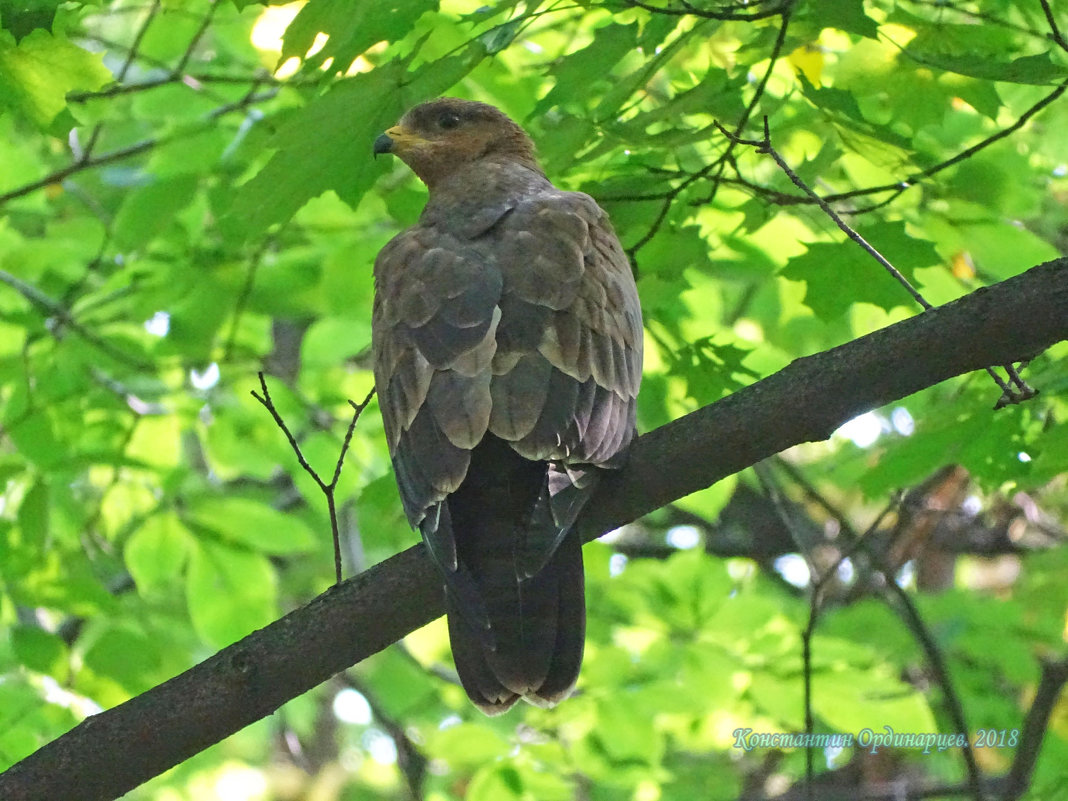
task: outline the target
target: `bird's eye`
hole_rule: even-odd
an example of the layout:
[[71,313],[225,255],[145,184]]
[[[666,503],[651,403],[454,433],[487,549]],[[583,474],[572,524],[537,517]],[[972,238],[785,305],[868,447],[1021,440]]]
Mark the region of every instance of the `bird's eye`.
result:
[[450,130],[459,126],[461,119],[458,114],[451,112],[446,112],[441,115],[438,120],[438,124],[441,129]]

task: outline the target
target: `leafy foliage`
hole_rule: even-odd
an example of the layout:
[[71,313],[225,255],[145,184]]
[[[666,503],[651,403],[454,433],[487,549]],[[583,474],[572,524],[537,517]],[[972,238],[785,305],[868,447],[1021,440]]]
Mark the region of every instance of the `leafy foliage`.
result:
[[[918,312],[908,292],[858,246],[752,141],[766,123],[775,152],[934,305],[1020,272],[1065,250],[1068,19],[1051,4],[825,0],[804,3],[474,2],[309,0],[303,4],[115,1],[0,5],[0,768],[19,760],[87,715],[143,692],[326,589],[333,580],[327,507],[271,419],[251,396],[260,369],[313,467],[330,474],[355,400],[371,388],[368,348],[373,256],[420,211],[424,193],[402,166],[369,158],[372,140],[411,104],[446,92],[495,103],[530,129],[547,172],[559,185],[588,192],[608,209],[638,273],[648,338],[639,427],[648,431],[785,365]],[[560,707],[483,720],[438,669],[450,664],[441,620],[132,794],[129,798],[211,798],[225,778],[256,776],[265,799],[336,785],[332,797],[732,799],[756,775],[779,787],[805,778],[804,751],[739,750],[734,730],[803,731],[807,672],[816,732],[956,731],[916,631],[874,596],[858,553],[840,569],[821,547],[765,551],[749,523],[731,535],[729,511],[757,481],[746,474],[655,515],[587,554],[590,631],[580,693]],[[1054,539],[1068,506],[1068,348],[1061,342],[1026,368],[1038,399],[993,412],[999,389],[981,373],[934,387],[867,418],[876,434],[795,449],[771,482],[814,532],[867,526],[892,493],[916,486],[950,462],[972,477],[963,508]],[[955,554],[956,578],[942,595],[925,594],[918,556],[898,564],[972,728],[1018,729],[1040,676],[1036,653],[1063,653],[1068,592],[1064,546],[1032,553],[1033,536],[997,561]],[[349,570],[359,570],[416,541],[403,521],[375,406],[359,420],[337,492]],[[1063,702],[1053,716],[1032,797],[1068,798],[1058,774],[1068,743]],[[895,754],[927,776],[962,782],[961,752]],[[809,631],[811,577],[852,569]],[[816,754],[820,774],[865,757],[858,748]],[[1004,773],[1013,751],[985,749],[980,767]],[[775,556],[800,552],[809,560],[800,581]],[[705,549],[677,547],[695,529]]]

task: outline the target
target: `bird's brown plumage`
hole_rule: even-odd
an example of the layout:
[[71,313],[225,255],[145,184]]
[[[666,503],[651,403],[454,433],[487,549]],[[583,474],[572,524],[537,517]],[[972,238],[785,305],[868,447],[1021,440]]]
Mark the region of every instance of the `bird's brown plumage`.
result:
[[429,200],[418,223],[391,240],[376,258],[373,342],[376,388],[406,516],[420,531],[445,580],[450,637],[460,678],[471,699],[488,714],[504,712],[521,696],[535,703],[554,703],[571,692],[581,663],[585,618],[581,544],[571,528],[602,468],[618,467],[634,434],[635,402],[642,370],[642,324],[636,289],[627,260],[605,214],[587,194],[557,190],[540,171],[527,134],[499,110],[484,104],[448,98],[418,105],[375,142],[375,153],[392,152],[405,161],[429,188]]

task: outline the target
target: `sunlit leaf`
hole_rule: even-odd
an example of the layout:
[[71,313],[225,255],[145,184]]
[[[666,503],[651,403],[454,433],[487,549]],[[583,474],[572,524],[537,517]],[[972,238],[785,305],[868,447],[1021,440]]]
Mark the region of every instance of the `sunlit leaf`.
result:
[[200,540],[191,552],[186,584],[186,600],[194,630],[215,648],[222,648],[272,621],[277,615],[277,577],[266,557],[246,550]]
[[193,500],[189,505],[187,512],[188,518],[203,527],[215,532],[225,540],[268,554],[286,554],[303,552],[312,549],[316,542],[316,537],[301,520],[273,509],[261,503],[238,497],[225,497],[204,496]]
[[0,105],[19,110],[41,128],[47,127],[66,106],[66,93],[73,90],[97,90],[112,80],[111,72],[103,65],[100,55],[93,54],[77,46],[66,38],[38,28],[29,33],[16,44],[13,38],[0,30]]

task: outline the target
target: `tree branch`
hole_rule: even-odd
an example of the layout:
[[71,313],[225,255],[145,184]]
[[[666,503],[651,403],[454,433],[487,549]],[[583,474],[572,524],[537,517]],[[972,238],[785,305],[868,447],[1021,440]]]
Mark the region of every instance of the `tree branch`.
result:
[[[1068,258],[1063,258],[826,352],[798,360],[772,376],[645,435],[635,441],[627,466],[605,478],[578,524],[586,541],[800,443],[822,440],[852,417],[953,377],[991,365],[1025,361],[1068,336]],[[39,801],[76,797],[85,801],[112,799],[264,716],[338,672],[379,651],[443,613],[442,585],[421,544],[417,545],[332,588],[308,604],[165,683],[117,707],[92,717],[0,775],[0,797],[7,801]]]

